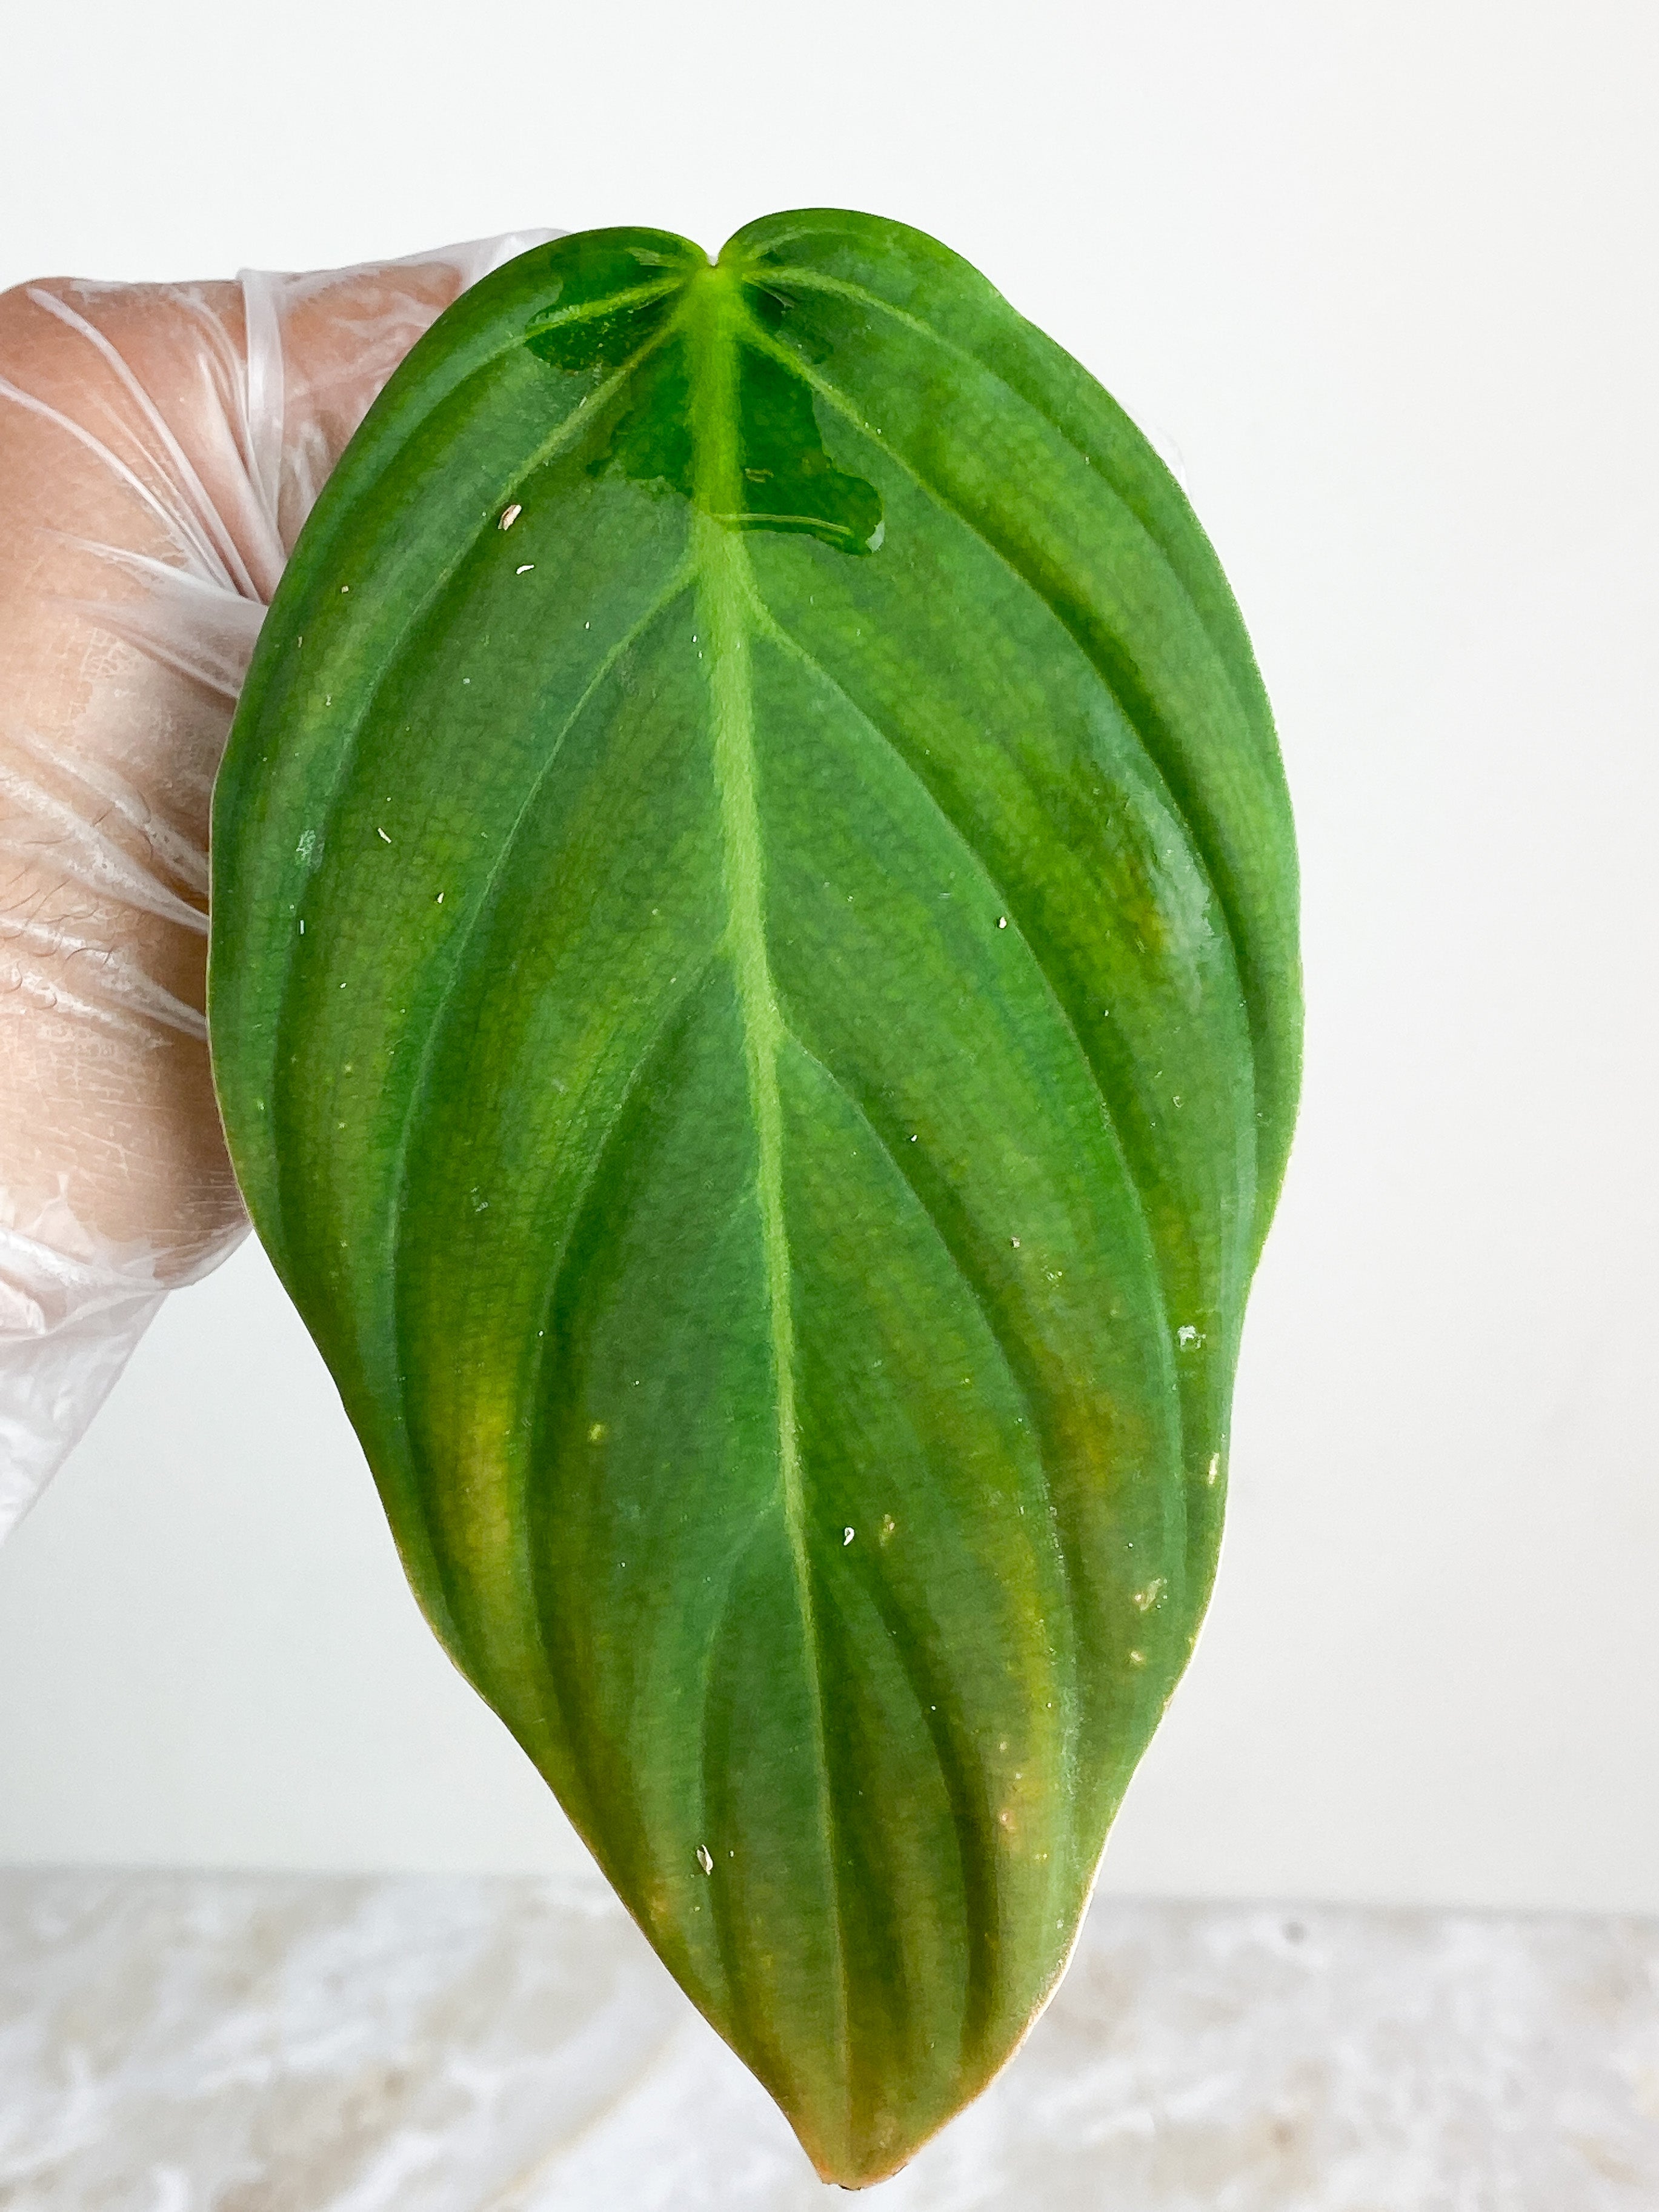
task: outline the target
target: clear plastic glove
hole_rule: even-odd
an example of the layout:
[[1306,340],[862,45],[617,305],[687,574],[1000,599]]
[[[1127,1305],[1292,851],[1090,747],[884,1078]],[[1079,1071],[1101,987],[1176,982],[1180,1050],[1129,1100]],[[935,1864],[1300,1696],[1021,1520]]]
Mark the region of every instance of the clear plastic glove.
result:
[[318,491],[375,395],[414,341],[463,289],[555,231],[534,231],[357,269],[188,284],[119,285],[51,279],[0,295],[0,1538],[19,1520],[97,1409],[166,1292],[211,1270],[247,1226],[223,1144],[210,1080],[204,1011],[209,798],[233,710],[266,605]]

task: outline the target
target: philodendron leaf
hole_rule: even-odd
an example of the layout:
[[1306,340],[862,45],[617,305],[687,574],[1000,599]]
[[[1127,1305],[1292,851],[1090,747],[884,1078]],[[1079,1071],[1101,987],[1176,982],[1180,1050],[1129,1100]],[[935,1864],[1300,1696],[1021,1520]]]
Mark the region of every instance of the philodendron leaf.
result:
[[860,215],[808,211],[752,224],[720,257],[644,229],[577,234],[528,253],[464,296],[416,348],[353,443],[301,539],[262,637],[216,801],[211,1028],[228,1132],[259,1231],[339,1382],[422,1605],[450,1652],[534,1759],[676,1978],[782,2105],[821,2173],[854,2185],[890,2172],[998,2070],[1056,1984],[1119,1800],[1188,1656],[1213,1571],[1241,1313],[1289,1144],[1298,1054],[1294,851],[1274,733],[1246,636],[1211,549],[1165,470],[1103,391],[960,260],[916,232]]

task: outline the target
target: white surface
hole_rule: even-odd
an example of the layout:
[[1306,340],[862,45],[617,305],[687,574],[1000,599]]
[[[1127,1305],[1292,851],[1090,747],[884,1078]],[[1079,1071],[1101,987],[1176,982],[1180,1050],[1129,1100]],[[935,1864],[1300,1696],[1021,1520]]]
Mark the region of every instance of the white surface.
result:
[[[848,2199],[817,2183],[775,2107],[672,1985],[638,1934],[598,1885],[62,1875],[0,1876],[0,2196],[10,2212],[825,2212]],[[1092,1914],[1064,1988],[1008,2072],[872,2200],[889,2212],[1648,2212],[1659,2193],[1659,1929],[1651,1924],[1110,1903]]]
[[[1659,1186],[1654,1127],[1655,553],[1658,15],[1602,0],[1026,5],[1018,11],[861,0],[834,9],[494,6],[349,9],[307,0],[270,13],[161,3],[30,10],[7,27],[7,127],[0,137],[0,282],[54,269],[132,277],[337,262],[525,223],[649,220],[715,243],[764,209],[849,201],[917,221],[963,251],[1182,450],[1194,498],[1236,580],[1278,707],[1304,848],[1310,1030],[1303,1133],[1247,1337],[1222,1589],[1194,1668],[1121,1820],[1108,1880],[1137,1889],[1659,1909],[1659,1493],[1652,1410]],[[60,1485],[0,1560],[0,1851],[14,1858],[483,1867],[539,1865],[567,1848],[515,1754],[423,1641],[328,1392],[252,1255],[172,1304]]]

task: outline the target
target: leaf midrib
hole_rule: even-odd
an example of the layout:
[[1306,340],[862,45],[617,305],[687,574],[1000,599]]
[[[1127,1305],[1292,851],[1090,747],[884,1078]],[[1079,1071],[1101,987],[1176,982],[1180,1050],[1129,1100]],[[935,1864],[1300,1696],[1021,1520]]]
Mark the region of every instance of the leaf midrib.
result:
[[757,592],[741,531],[722,519],[742,510],[737,379],[737,337],[748,319],[729,272],[717,267],[695,279],[689,307],[695,490],[692,557],[699,576],[699,628],[707,641],[713,763],[718,796],[727,921],[726,939],[738,1000],[749,1096],[757,1140],[756,1185],[775,1401],[780,1509],[796,1588],[827,1869],[840,2014],[835,2043],[848,2047],[850,1984],[841,1905],[835,1798],[825,1731],[826,1696],[807,1530],[795,1383],[797,1364],[791,1267],[783,1188],[783,1117],[778,1060],[787,1035],[772,972],[765,926],[763,847],[758,801],[750,614]]

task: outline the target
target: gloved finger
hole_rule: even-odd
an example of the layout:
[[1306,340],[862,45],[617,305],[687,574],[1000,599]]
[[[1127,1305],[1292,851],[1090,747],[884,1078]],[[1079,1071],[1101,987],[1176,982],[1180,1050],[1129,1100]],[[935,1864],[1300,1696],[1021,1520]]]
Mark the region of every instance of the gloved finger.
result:
[[0,295],[0,1530],[21,1510],[96,1407],[165,1288],[202,1274],[231,1249],[246,1225],[219,1130],[205,1045],[206,844],[211,783],[264,610],[311,504],[362,415],[410,345],[461,289],[545,231],[347,270],[190,284],[114,286],[54,279]]

